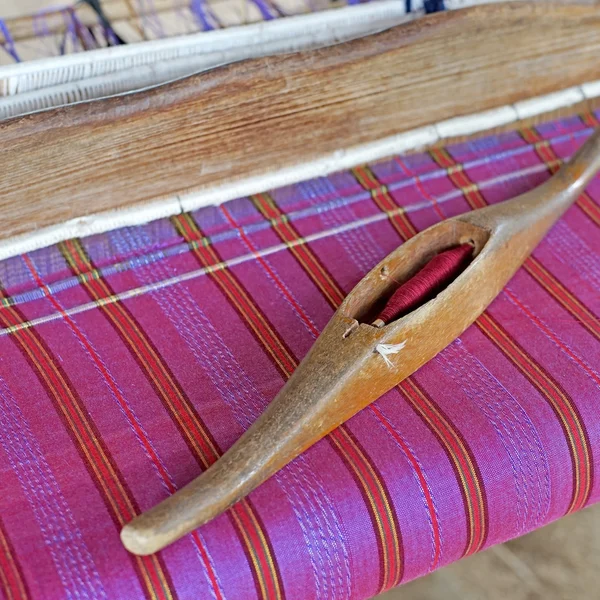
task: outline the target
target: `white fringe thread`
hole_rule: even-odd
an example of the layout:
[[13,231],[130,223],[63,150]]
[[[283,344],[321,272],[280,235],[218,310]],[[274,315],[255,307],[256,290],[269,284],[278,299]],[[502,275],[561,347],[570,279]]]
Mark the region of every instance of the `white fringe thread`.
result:
[[375,351],[381,355],[389,368],[394,368],[394,365],[390,359],[389,356],[398,354],[404,347],[406,343],[406,341],[398,344],[379,344],[375,347]]

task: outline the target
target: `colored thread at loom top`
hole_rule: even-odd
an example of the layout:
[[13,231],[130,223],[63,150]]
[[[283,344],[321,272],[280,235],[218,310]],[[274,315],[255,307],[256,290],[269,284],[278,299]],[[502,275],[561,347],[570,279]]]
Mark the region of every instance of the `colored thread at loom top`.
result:
[[20,58],[16,50],[14,41],[10,32],[6,24],[2,18],[0,18],[0,32],[4,36],[5,42],[0,44],[6,51],[16,62],[20,62]]

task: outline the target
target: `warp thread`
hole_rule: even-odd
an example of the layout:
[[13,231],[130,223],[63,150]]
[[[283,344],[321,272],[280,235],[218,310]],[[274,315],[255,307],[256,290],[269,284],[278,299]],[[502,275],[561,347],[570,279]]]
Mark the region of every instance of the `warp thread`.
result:
[[16,50],[14,41],[10,32],[3,19],[0,18],[0,31],[5,39],[4,43],[0,44],[6,51],[16,62],[20,62],[20,58]]
[[463,244],[437,254],[418,272],[395,291],[378,317],[383,323],[388,323],[413,310],[432,298],[447,285],[453,281],[465,268],[472,254],[473,248],[470,244]]

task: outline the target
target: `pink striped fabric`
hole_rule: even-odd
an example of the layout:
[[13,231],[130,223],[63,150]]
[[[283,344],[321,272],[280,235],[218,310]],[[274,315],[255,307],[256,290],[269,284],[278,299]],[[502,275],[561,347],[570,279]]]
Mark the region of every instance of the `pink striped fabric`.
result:
[[416,374],[305,453],[227,513],[157,555],[141,559],[129,555],[119,543],[119,527],[193,479],[235,441],[277,393],[342,299],[369,269],[411,235],[441,219],[509,198],[537,186],[588,137],[599,115],[585,115],[413,156],[401,157],[153,223],[68,242],[0,262],[0,598],[60,598],[364,599],[480,550],[536,528],[600,499],[596,470],[600,441],[600,178],[595,181],[552,231],[485,314],[464,335]]

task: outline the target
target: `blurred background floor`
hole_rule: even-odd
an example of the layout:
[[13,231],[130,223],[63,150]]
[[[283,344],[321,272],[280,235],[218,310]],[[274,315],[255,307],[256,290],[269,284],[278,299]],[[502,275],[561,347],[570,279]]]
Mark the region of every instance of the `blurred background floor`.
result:
[[587,600],[600,598],[600,504],[567,517],[521,538],[496,546],[380,596],[378,600]]

